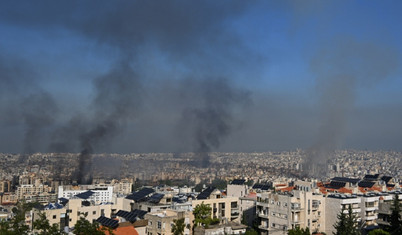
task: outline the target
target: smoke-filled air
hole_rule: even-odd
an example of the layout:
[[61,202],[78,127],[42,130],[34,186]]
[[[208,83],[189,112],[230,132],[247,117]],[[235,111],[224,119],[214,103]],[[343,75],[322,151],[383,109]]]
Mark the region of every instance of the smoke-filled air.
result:
[[[211,164],[209,154],[213,152],[255,152],[303,149],[304,156],[303,172],[310,176],[325,176],[329,159],[337,149],[402,150],[402,108],[401,31],[398,25],[402,21],[400,1],[385,1],[381,3],[360,1],[189,1],[2,1],[0,9],[0,141],[0,152],[30,154],[37,152],[79,153],[78,161],[73,178],[80,184],[91,183],[95,154],[102,153],[194,152],[191,165],[206,168]],[[121,162],[113,162],[116,167],[121,167]]]

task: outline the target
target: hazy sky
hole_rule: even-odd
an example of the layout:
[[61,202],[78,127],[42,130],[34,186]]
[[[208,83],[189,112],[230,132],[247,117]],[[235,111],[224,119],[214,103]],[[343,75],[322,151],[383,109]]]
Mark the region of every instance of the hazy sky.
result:
[[0,7],[0,152],[26,153],[42,151],[78,152],[89,148],[95,152],[112,152],[259,151],[319,148],[330,149],[340,148],[402,150],[402,81],[401,56],[402,48],[402,1],[135,1],[3,1]]

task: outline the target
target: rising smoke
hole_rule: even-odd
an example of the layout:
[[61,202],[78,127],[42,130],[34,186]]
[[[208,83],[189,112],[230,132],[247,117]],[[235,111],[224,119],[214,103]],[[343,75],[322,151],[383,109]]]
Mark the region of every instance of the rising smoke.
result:
[[225,79],[210,79],[197,82],[191,81],[187,85],[187,89],[191,91],[190,96],[198,96],[197,98],[200,102],[195,104],[191,107],[187,107],[183,110],[180,125],[180,130],[187,131],[185,135],[191,140],[193,148],[196,154],[195,165],[203,168],[208,167],[210,163],[208,153],[212,150],[219,148],[223,140],[229,136],[239,121],[236,117],[236,111],[243,111],[246,104],[249,104],[250,100],[249,93],[242,89],[234,87]]
[[321,119],[317,140],[306,152],[306,156],[303,168],[308,175],[318,177],[324,177],[326,174],[329,160],[334,157],[334,152],[342,143],[348,124],[351,112],[354,108],[359,89],[374,85],[394,72],[398,65],[398,59],[396,51],[389,46],[376,43],[365,42],[352,39],[342,38],[338,38],[338,41],[333,41],[318,51],[311,63],[311,68],[316,76],[316,82],[319,95],[319,104]]
[[[247,66],[253,64],[252,58],[245,59],[250,53],[234,33],[229,30],[228,19],[242,14],[247,8],[248,3],[241,1],[204,2],[170,1],[155,2],[151,1],[98,1],[95,7],[93,2],[80,1],[59,3],[50,2],[33,4],[28,1],[16,5],[9,3],[7,9],[1,12],[1,20],[25,27],[46,30],[50,28],[59,28],[95,41],[100,45],[116,49],[115,56],[111,57],[115,64],[107,74],[94,79],[95,96],[87,112],[74,114],[69,121],[55,131],[50,147],[53,151],[70,151],[79,148],[79,167],[76,172],[76,180],[80,183],[88,183],[92,180],[91,169],[92,155],[100,148],[104,150],[115,137],[123,132],[126,125],[134,123],[140,112],[140,108],[148,105],[146,97],[155,95],[147,87],[149,80],[156,81],[162,78],[152,76],[152,70],[158,70],[155,63],[151,69],[143,66],[150,52],[166,59],[165,63],[169,66],[179,66],[181,70],[162,75],[164,79],[169,79],[178,84],[186,81],[188,77],[194,77],[194,83],[201,85],[201,95],[195,97],[189,96],[189,105],[179,111],[186,122],[178,121],[184,126],[191,126],[195,151],[205,153],[219,146],[222,140],[232,132],[232,108],[238,108],[237,102],[242,103],[242,95],[238,96],[238,88],[232,88],[226,79],[209,79],[213,77],[227,77],[236,76],[231,70],[232,66]],[[20,15],[19,10],[27,8],[26,14]],[[179,85],[184,91],[177,91],[185,93],[188,87]],[[204,157],[203,166],[207,166],[208,160]],[[202,102],[202,106],[192,105]],[[160,97],[160,99],[168,99],[171,97]]]
[[[79,131],[75,128],[70,129],[75,133],[68,132],[69,125],[61,129],[56,132],[58,142],[51,145],[54,147],[60,147],[67,148],[62,142],[68,137],[77,134],[81,151],[79,155],[79,167],[75,174],[75,178],[79,184],[88,184],[92,182],[92,155],[96,146],[105,145],[121,132],[129,119],[135,118],[139,111],[142,92],[139,78],[127,62],[123,62],[116,65],[108,74],[99,77],[94,80],[94,85],[96,89],[96,95],[91,105],[94,114],[89,120],[85,120],[85,127]],[[67,124],[77,123],[80,117],[76,115],[73,120]]]
[[0,104],[0,108],[4,118],[8,125],[18,125],[17,120],[22,120],[23,130],[23,143],[21,153],[25,154],[29,154],[34,152],[41,148],[42,143],[41,139],[45,137],[51,129],[59,110],[55,101],[52,95],[36,84],[39,75],[35,69],[28,63],[24,60],[15,58],[11,55],[0,55]]
[[[260,74],[258,68],[267,66],[256,51],[260,49],[267,53],[271,38],[267,35],[245,30],[250,22],[262,24],[253,31],[271,31],[263,21],[271,19],[252,14],[249,4],[260,9],[259,14],[266,15],[273,13],[272,18],[281,21],[271,9],[280,6],[287,14],[289,4],[293,5],[300,24],[310,24],[311,15],[320,12],[315,1],[297,3],[290,1],[262,4],[269,7],[260,7],[260,1],[133,1],[73,1],[60,2],[50,1],[9,1],[0,8],[0,26],[7,25],[20,31],[34,31],[41,39],[54,37],[58,40],[66,35],[82,49],[80,56],[96,60],[97,55],[107,55],[105,66],[94,75],[88,72],[78,73],[80,79],[93,81],[93,93],[88,89],[79,89],[85,94],[79,98],[91,96],[90,102],[83,101],[73,112],[63,112],[62,119],[53,116],[60,110],[45,89],[34,84],[43,84],[49,80],[38,78],[26,64],[19,61],[10,61],[9,55],[0,58],[1,86],[1,110],[9,115],[1,115],[2,124],[9,130],[1,133],[16,139],[8,142],[18,142],[14,132],[24,133],[19,142],[25,142],[13,150],[31,152],[44,150],[37,147],[47,145],[52,152],[81,152],[74,179],[83,183],[91,181],[92,156],[99,152],[119,151],[123,152],[150,151],[194,151],[200,154],[197,166],[208,166],[209,160],[207,152],[216,150],[253,151],[281,150],[309,146],[314,130],[319,129],[317,139],[307,152],[307,156],[305,170],[316,175],[326,171],[327,160],[331,158],[333,152],[342,142],[359,90],[384,78],[395,69],[395,52],[382,42],[369,43],[338,38],[323,46],[319,36],[317,45],[321,48],[311,63],[311,67],[316,76],[319,104],[320,120],[316,126],[314,107],[307,111],[305,98],[300,99],[283,87],[288,93],[279,95],[266,91],[267,84],[261,85],[264,89],[255,89],[261,84],[253,84],[252,74]],[[251,95],[236,82],[240,79],[258,92],[260,100],[252,100],[256,107],[246,115],[251,127],[244,131],[245,135],[233,135],[241,121],[241,115]],[[50,107],[41,114],[32,113],[29,107]],[[40,50],[45,49],[45,57],[54,52],[63,50],[51,48],[46,52],[46,46],[39,45]],[[54,119],[57,127],[50,136],[51,142],[46,136]],[[271,60],[284,60],[280,54],[274,51]],[[119,172],[120,164],[111,164],[110,171]],[[72,59],[68,54],[57,54],[65,62]],[[399,132],[387,137],[394,140],[400,137]],[[318,29],[303,34],[321,34]],[[27,110],[21,113],[20,104],[25,104]],[[375,120],[377,130],[383,127]],[[386,130],[395,130],[390,123]],[[381,142],[375,138],[370,143]],[[244,35],[237,35],[239,28]],[[59,168],[66,168],[61,161]],[[37,66],[35,58],[31,63]],[[308,44],[305,50],[311,51]],[[299,46],[290,49],[300,50]],[[394,120],[401,116],[400,112]]]

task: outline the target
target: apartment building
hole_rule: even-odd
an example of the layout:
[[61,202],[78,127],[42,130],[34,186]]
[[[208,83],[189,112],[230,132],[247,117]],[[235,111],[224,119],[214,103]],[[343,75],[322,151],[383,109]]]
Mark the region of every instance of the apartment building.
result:
[[[395,197],[398,197],[400,204],[402,204],[402,192],[400,191],[396,191],[398,192],[387,193],[381,196],[380,195],[379,201],[378,216],[377,223],[380,227],[381,228],[385,229],[385,227],[390,225],[389,221],[392,211],[392,204]],[[401,213],[401,218],[402,216],[402,211]]]
[[148,224],[146,228],[146,235],[169,235],[173,234],[171,230],[175,220],[184,219],[185,227],[184,231],[184,235],[189,235],[191,230],[190,229],[192,226],[193,217],[191,212],[168,210],[170,209],[157,212],[152,212],[145,215],[145,219],[148,220]]
[[5,205],[16,204],[18,199],[17,195],[13,192],[8,192],[4,193],[1,193],[0,196],[0,201],[1,205]]
[[312,231],[322,231],[324,226],[325,216],[324,212],[325,198],[320,194],[316,194],[309,191],[297,190],[293,190],[289,192],[271,192],[261,193],[257,198],[257,214],[259,218],[259,227],[261,231],[261,234],[287,234],[287,230],[297,227],[304,228],[308,227]]
[[33,211],[33,221],[40,217],[37,215],[40,213],[45,213],[46,217],[49,221],[51,225],[54,224],[58,224],[62,230],[65,227],[74,227],[76,223],[81,217],[85,217],[88,221],[92,222],[96,220],[102,216],[111,218],[117,211],[122,210],[130,210],[130,204],[124,203],[125,198],[121,197],[113,197],[112,203],[100,203],[98,204],[93,201],[89,201],[89,196],[86,198],[82,198],[76,197],[70,200],[62,199],[63,203],[51,203],[47,205],[41,210],[35,209]]
[[24,184],[17,187],[16,193],[18,200],[22,200],[26,198],[27,197],[37,195],[44,193],[48,193],[51,192],[51,187],[47,186],[49,185],[39,184]]
[[67,208],[57,203],[51,203],[47,205],[41,210],[35,209],[33,209],[32,214],[33,214],[32,219],[34,221],[38,219],[39,219],[39,213],[44,213],[46,217],[50,224],[50,225],[57,224],[60,230],[69,225],[69,217],[67,212]]
[[325,226],[323,230],[320,230],[328,234],[332,234],[335,230],[334,225],[338,219],[337,216],[341,211],[346,214],[348,213],[348,208],[352,206],[352,211],[354,215],[359,223],[362,221],[362,211],[361,207],[362,202],[362,198],[355,195],[339,194],[331,194],[326,197],[325,204]]
[[94,201],[96,203],[103,203],[110,202],[112,201],[113,193],[113,186],[97,185],[81,185],[79,186],[65,185],[63,186],[59,186],[58,191],[58,198],[62,198],[71,199],[80,194],[87,192],[92,192],[92,194],[89,199],[90,200]]
[[364,226],[368,226],[377,225],[378,212],[380,195],[379,194],[369,193],[370,194],[361,195],[357,196],[361,198],[360,206],[361,210],[361,212],[360,216],[362,220],[361,225]]
[[208,205],[212,208],[211,213],[211,218],[219,218],[223,222],[227,222],[231,221],[240,222],[240,214],[239,199],[236,197],[222,197],[222,193],[217,189],[213,187],[209,187],[198,195],[196,200],[192,200],[192,208],[194,208],[198,205],[203,204],[201,203]]
[[241,197],[239,198],[240,206],[240,215],[241,221],[251,227],[253,226],[253,223],[256,217],[256,205],[257,197],[256,193],[249,193],[251,194],[244,196],[246,197]]
[[247,195],[248,193],[248,187],[249,186],[245,185],[245,180],[243,179],[236,179],[230,182],[227,186],[227,196],[230,197],[243,197]]
[[133,183],[126,179],[124,179],[120,181],[113,181],[109,184],[103,185],[101,186],[113,186],[113,192],[126,195],[131,193],[132,191],[132,189]]
[[1,180],[0,183],[0,193],[10,192],[11,190],[11,181],[7,180]]

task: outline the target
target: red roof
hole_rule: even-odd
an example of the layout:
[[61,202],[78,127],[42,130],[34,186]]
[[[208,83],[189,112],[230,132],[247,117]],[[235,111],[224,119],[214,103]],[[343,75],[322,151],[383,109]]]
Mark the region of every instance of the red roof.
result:
[[287,187],[279,189],[278,190],[282,192],[288,192],[292,191],[295,187],[293,186],[289,186],[291,187]]
[[[112,233],[115,235],[139,235],[139,234],[134,227],[134,226],[130,225],[132,226],[120,226],[115,229],[112,230]],[[106,229],[105,234],[106,235],[110,235],[110,234]]]

